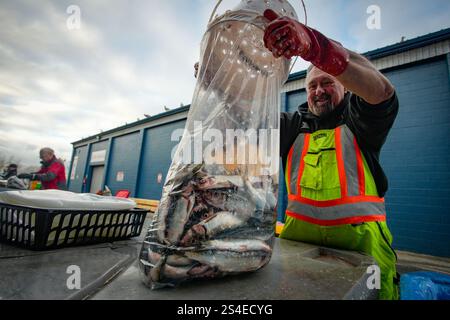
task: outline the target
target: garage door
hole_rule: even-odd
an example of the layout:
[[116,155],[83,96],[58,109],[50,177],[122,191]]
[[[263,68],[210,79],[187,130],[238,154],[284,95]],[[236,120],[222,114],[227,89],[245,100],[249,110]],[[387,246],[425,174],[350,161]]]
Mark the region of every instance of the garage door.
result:
[[394,237],[395,248],[441,256],[450,256],[450,133],[450,91],[448,65],[445,58],[385,73],[397,88],[400,104],[400,111],[390,135],[382,151],[381,162],[389,179],[389,189],[386,199],[388,214],[388,222]]
[[69,173],[68,180],[69,185],[68,190],[74,192],[82,192],[83,181],[87,158],[87,146],[83,146],[75,149],[74,154],[71,172]]
[[171,154],[172,150],[177,143],[177,141],[171,141],[172,132],[177,129],[183,129],[185,125],[185,120],[183,120],[148,129],[145,131],[139,181],[138,186],[137,197],[147,199],[160,200],[162,189],[171,161]]

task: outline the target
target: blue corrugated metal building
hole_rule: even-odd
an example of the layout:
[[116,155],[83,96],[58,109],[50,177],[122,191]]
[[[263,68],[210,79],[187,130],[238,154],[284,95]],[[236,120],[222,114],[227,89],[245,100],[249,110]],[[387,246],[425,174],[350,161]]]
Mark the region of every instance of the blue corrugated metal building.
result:
[[[364,54],[389,78],[396,88],[400,103],[400,112],[381,154],[381,161],[389,180],[389,190],[386,196],[388,222],[394,237],[394,247],[398,249],[440,256],[450,257],[450,78],[450,28],[441,31],[372,51]],[[68,181],[68,189],[75,192],[95,192],[106,185],[115,193],[123,189],[129,190],[132,197],[159,200],[165,177],[171,162],[171,152],[176,144],[170,138],[173,131],[184,127],[189,106],[185,106],[72,143],[74,147]],[[294,112],[306,99],[304,84],[306,71],[291,74],[281,93],[282,111]],[[284,183],[281,177],[280,182],[279,220],[282,220],[286,202]]]

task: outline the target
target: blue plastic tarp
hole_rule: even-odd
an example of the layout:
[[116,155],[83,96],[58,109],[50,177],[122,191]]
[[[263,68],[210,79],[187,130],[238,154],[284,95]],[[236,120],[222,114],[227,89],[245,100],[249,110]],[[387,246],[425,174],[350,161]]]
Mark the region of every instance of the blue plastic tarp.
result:
[[401,276],[400,289],[401,300],[450,300],[450,275],[434,272],[420,271],[422,272],[414,272],[405,274]]

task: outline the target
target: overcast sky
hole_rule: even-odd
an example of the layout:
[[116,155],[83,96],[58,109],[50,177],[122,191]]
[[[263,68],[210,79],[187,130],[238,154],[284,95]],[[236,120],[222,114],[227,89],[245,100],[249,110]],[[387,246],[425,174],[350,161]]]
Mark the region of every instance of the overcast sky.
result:
[[[191,102],[194,89],[193,65],[198,59],[200,42],[216,0],[108,0],[64,1],[0,0],[0,156],[13,157],[23,165],[39,164],[38,150],[45,145],[54,148],[58,155],[69,162],[72,150],[71,142],[143,118],[145,114],[155,115],[164,111],[164,106],[175,108]],[[340,42],[349,49],[364,52],[399,42],[402,37],[408,39],[450,27],[450,1],[446,0],[305,0],[308,14],[308,24]],[[370,16],[366,9],[371,5],[377,5],[381,11],[381,30],[370,30],[365,23]],[[81,28],[69,30],[66,20],[74,14],[65,12],[70,5],[77,5],[81,11]],[[225,0],[219,9],[220,13],[233,7],[240,0]],[[304,18],[299,0],[292,1],[301,22]],[[303,70],[307,64],[299,60],[293,71]]]

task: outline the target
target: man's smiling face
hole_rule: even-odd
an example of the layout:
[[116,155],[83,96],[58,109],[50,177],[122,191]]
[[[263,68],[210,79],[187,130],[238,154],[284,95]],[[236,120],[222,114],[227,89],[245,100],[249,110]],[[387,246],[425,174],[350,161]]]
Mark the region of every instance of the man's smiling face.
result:
[[334,77],[326,73],[315,67],[313,67],[308,73],[306,79],[307,100],[310,112],[317,116],[321,117],[331,112],[336,106],[340,104],[344,97],[345,93],[345,89],[341,83]]

